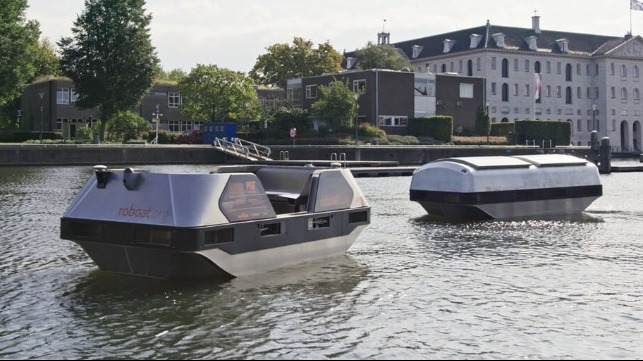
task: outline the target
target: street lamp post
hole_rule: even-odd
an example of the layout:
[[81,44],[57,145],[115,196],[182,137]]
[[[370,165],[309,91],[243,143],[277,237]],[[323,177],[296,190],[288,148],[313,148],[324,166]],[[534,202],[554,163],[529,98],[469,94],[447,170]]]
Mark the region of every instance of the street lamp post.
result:
[[597,106],[596,104],[592,104],[592,122],[593,130],[597,130],[596,124],[595,117]]
[[489,144],[489,141],[491,129],[491,120],[489,114],[489,102],[488,100],[485,104],[485,118],[486,116],[485,122],[489,123],[487,125],[488,128],[487,131],[487,144]]
[[159,104],[158,105],[157,103],[155,112],[151,115],[153,115],[153,120],[156,124],[156,133],[155,137],[152,141],[151,143],[154,144],[158,144],[158,131],[160,120],[160,118],[163,114],[160,113]]
[[355,103],[355,126],[354,124],[355,130],[355,144],[358,145],[358,107],[359,109],[358,101],[359,95],[358,93],[354,93]]
[[39,138],[41,145],[43,141],[43,106],[44,92],[39,92],[40,102],[40,129]]

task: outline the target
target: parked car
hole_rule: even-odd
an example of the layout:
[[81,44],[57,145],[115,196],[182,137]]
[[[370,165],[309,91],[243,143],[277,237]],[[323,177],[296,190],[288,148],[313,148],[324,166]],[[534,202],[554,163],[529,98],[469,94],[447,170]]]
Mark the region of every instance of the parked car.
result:
[[177,143],[182,144],[202,144],[203,142],[203,135],[201,130],[187,130],[177,137]]

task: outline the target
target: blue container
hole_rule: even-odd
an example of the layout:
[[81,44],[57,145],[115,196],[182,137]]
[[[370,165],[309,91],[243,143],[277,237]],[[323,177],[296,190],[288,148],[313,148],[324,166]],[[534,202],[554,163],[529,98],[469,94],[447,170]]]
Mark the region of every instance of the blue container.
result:
[[215,138],[222,138],[231,141],[236,137],[237,125],[236,123],[226,122],[209,122],[204,125],[203,130],[203,144],[213,144]]

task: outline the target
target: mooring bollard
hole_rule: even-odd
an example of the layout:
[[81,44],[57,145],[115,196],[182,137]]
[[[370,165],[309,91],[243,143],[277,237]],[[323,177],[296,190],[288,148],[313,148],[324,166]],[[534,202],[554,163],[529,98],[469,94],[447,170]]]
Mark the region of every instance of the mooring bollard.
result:
[[609,137],[603,137],[600,142],[599,157],[599,173],[611,173],[611,149],[610,144]]

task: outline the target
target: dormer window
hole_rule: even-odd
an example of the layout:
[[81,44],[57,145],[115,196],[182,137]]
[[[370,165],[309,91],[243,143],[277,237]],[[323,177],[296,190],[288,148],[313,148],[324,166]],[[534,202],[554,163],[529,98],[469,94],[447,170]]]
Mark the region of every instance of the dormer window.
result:
[[570,52],[569,51],[568,46],[568,40],[564,38],[562,39],[555,40],[561,52],[566,53]]
[[346,60],[346,69],[352,69],[355,64],[356,58],[352,57],[347,57]]
[[443,42],[444,46],[443,51],[445,53],[449,53],[455,43],[455,40],[447,39],[446,38]]
[[532,50],[536,50],[538,49],[537,42],[537,37],[532,35],[524,39],[527,44],[529,49]]
[[477,48],[481,40],[481,35],[477,34],[471,34],[470,37],[470,48],[472,49]]
[[417,45],[413,45],[412,48],[412,58],[414,58],[414,59],[418,57],[422,51],[423,50],[423,46]]
[[497,47],[502,48],[506,47],[505,46],[505,34],[501,33],[495,33],[497,34],[493,34],[492,36]]

